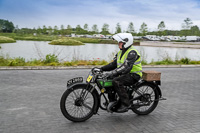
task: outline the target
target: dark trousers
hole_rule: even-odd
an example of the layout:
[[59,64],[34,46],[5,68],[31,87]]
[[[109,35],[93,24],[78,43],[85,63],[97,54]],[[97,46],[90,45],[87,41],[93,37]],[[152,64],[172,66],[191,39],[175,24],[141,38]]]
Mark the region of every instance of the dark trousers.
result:
[[129,106],[130,102],[129,104],[129,97],[127,93],[127,91],[124,86],[129,86],[137,82],[140,78],[140,76],[136,74],[129,74],[131,73],[123,75],[122,75],[118,77],[115,77],[112,82],[114,87],[115,92],[117,93],[120,99],[121,103],[125,105],[125,106]]

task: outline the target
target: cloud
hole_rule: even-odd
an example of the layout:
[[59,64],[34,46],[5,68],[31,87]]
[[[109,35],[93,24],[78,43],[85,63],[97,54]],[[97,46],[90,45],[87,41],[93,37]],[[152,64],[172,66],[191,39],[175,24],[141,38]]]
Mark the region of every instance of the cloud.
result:
[[194,25],[200,26],[200,20],[199,16],[200,8],[200,2],[197,0],[170,0],[166,1],[162,0],[122,0],[83,0],[85,1],[77,0],[17,0],[0,0],[0,18],[9,20],[14,22],[15,25],[19,25],[19,27],[36,27],[45,25],[48,26],[59,26],[62,24],[67,26],[68,24],[75,28],[79,23],[82,27],[86,22],[91,28],[93,24],[97,24],[100,30],[104,23],[108,23],[110,26],[110,30],[114,32],[117,22],[121,25],[123,30],[126,30],[130,22],[133,22],[136,30],[139,30],[141,23],[145,22],[151,30],[155,30],[160,22],[164,21],[168,29],[180,29],[184,19],[188,17],[193,21]]

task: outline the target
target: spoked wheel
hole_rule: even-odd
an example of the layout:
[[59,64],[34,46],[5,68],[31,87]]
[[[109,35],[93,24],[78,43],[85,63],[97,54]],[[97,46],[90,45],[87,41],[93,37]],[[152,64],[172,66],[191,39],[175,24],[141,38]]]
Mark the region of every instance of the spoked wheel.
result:
[[103,110],[107,110],[108,103],[109,103],[107,98],[104,94],[100,94],[100,108]]
[[78,87],[71,89],[67,89],[63,95],[61,99],[60,104],[61,111],[66,118],[72,121],[77,122],[81,122],[86,120],[90,118],[94,113],[94,109],[97,104],[98,101],[96,96],[92,93],[86,89],[86,87],[81,86],[83,87]]
[[150,113],[157,107],[159,96],[159,94],[156,88],[157,87],[149,83],[142,83],[144,84],[139,85],[136,90],[136,91],[133,92],[132,96],[133,96],[135,100],[133,100],[132,111],[137,114],[140,115],[146,115]]

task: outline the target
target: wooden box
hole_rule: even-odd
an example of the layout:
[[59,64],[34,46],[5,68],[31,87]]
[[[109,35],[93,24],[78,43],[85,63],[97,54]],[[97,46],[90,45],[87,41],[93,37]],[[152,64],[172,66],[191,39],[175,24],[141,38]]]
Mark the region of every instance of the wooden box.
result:
[[160,81],[161,79],[161,72],[149,70],[145,71],[143,71],[143,75],[142,78],[147,81]]

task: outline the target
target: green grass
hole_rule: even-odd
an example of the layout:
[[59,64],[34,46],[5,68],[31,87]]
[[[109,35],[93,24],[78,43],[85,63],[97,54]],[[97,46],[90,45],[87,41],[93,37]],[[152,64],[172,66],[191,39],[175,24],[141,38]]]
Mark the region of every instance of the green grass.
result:
[[56,39],[58,39],[58,37],[54,36],[17,36],[15,37],[14,38],[14,39],[19,40],[24,40],[37,41],[50,41]]
[[108,62],[104,60],[92,60],[88,61],[84,60],[74,60],[69,62],[67,61],[63,62],[59,62],[58,57],[56,55],[52,54],[47,54],[49,55],[46,55],[45,59],[33,59],[29,61],[25,61],[25,59],[21,57],[15,58],[6,57],[0,56],[0,66],[79,66],[96,65],[104,65],[108,64]]
[[12,38],[15,40],[24,40],[39,41],[53,41],[53,40],[65,38],[79,41],[83,43],[96,43],[111,44],[117,44],[117,42],[113,40],[104,39],[92,38],[87,38],[71,37],[67,37],[55,35],[37,35],[35,36],[31,34],[27,34],[23,35],[24,34],[8,33],[0,33],[0,36],[4,36]]
[[182,58],[179,60],[173,60],[169,57],[165,58],[163,60],[159,61],[150,61],[152,62],[148,64],[151,65],[183,65],[196,64],[200,64],[200,61],[195,61],[188,58]]
[[38,41],[50,41],[60,38],[57,36],[43,35],[36,35],[36,36],[29,34],[24,35],[20,34],[12,33],[0,33],[0,35],[5,36],[12,38],[16,40],[23,40]]
[[76,60],[74,61],[64,62],[62,63],[64,67],[65,66],[81,66],[96,65],[104,65],[108,64],[108,62],[104,60],[99,61],[101,60],[89,60],[91,61],[83,60]]
[[75,40],[67,38],[60,38],[62,39],[57,39],[50,42],[49,44],[58,45],[84,45],[82,42]]
[[[57,56],[53,54],[49,54],[47,55],[46,55],[45,59],[33,59],[29,61],[25,61],[25,59],[21,57],[15,58],[6,57],[0,56],[0,66],[78,66],[99,65],[105,65],[110,63],[104,60],[88,60],[90,61],[84,60],[74,60],[70,61],[60,62],[59,61]],[[142,61],[142,65],[181,65],[186,64],[184,65],[195,64],[200,64],[200,61],[194,61],[187,58],[183,58],[179,60],[172,60],[171,58],[167,58],[160,61],[153,61],[150,63],[145,62],[147,61]]]
[[10,43],[17,42],[13,39],[8,37],[2,36],[0,36],[0,43]]

